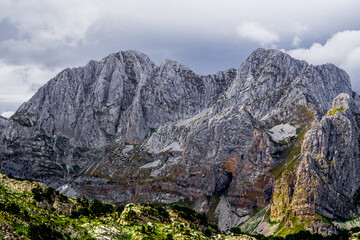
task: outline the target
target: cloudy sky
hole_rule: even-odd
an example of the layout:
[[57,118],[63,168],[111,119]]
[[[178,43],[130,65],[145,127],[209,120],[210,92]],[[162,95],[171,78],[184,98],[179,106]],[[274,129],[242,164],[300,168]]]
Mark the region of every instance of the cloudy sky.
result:
[[350,76],[354,90],[360,93],[360,0],[354,0],[226,0],[95,0],[0,0],[0,113],[8,117],[21,103],[28,100],[38,88],[64,68],[85,65],[90,59],[99,60],[111,53],[123,50],[134,49],[142,51],[158,64],[165,59],[177,60],[200,74],[206,74],[233,67],[237,68],[252,51],[259,47],[280,49],[299,59],[303,59],[313,64],[333,63],[346,70]]

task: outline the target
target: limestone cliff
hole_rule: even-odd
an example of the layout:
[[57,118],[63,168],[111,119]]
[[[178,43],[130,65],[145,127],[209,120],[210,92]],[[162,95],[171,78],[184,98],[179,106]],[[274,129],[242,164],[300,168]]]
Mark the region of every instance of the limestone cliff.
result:
[[72,196],[84,196],[116,203],[139,202],[181,202],[207,214],[218,221],[222,230],[238,225],[248,228],[244,221],[253,218],[251,214],[260,209],[262,214],[256,226],[262,226],[265,219],[291,225],[294,218],[316,221],[322,218],[333,219],[350,219],[358,214],[356,207],[359,201],[359,132],[358,128],[359,98],[352,90],[348,75],[342,70],[331,64],[316,66],[292,58],[288,55],[276,50],[258,49],[249,56],[238,70],[230,69],[210,75],[201,76],[179,63],[167,60],[157,66],[144,54],[134,51],[120,52],[109,56],[98,62],[92,60],[84,67],[64,70],[44,86],[9,119],[0,119],[0,170],[21,177],[34,178],[45,182]]

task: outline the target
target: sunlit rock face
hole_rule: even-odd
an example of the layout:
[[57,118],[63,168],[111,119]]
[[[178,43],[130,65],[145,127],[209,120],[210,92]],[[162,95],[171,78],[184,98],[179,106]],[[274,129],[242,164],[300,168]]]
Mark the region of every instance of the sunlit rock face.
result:
[[33,178],[47,183],[72,196],[84,196],[115,203],[140,202],[172,203],[182,201],[199,211],[207,212],[218,220],[221,230],[225,230],[246,220],[248,215],[256,209],[265,209],[272,221],[287,221],[288,216],[304,217],[321,215],[330,219],[349,219],[357,214],[356,204],[360,201],[358,127],[360,107],[358,96],[352,92],[349,77],[345,72],[331,64],[316,66],[292,58],[288,55],[276,50],[258,49],[252,53],[238,69],[230,69],[210,75],[199,75],[179,63],[167,60],[157,66],[145,55],[136,51],[129,51],[112,54],[100,61],[90,61],[86,66],[62,71],[45,85],[9,119],[0,118],[0,147],[1,171],[25,178]]

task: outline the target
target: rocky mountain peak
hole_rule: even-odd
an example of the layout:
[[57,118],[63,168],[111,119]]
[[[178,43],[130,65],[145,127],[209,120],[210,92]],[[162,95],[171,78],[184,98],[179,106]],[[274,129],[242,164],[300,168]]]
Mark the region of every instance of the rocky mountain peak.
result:
[[102,60],[103,61],[109,58],[114,57],[118,59],[123,62],[127,62],[131,64],[138,63],[140,67],[141,66],[145,66],[152,65],[154,68],[155,66],[155,65],[149,57],[145,54],[139,51],[135,50],[129,50],[125,51],[121,51],[113,54],[111,54]]
[[295,114],[294,111],[296,105],[304,105],[316,112],[316,116],[319,120],[324,115],[331,106],[332,99],[340,93],[345,93],[352,94],[350,80],[347,74],[342,70],[331,64],[316,66],[310,65],[304,61],[299,61],[280,51],[276,50],[270,50],[258,49],[251,54],[240,67],[232,84],[227,91],[222,97],[214,112],[218,112],[225,108],[236,105],[246,105],[248,110],[256,119],[266,121],[288,121],[288,117]]
[[183,71],[187,71],[192,72],[192,70],[186,66],[176,61],[172,60],[166,59],[159,65],[160,71],[166,71],[166,69],[173,69],[177,72]]
[[[85,196],[110,202],[125,203],[137,201],[167,203],[182,201],[188,203],[198,211],[206,212],[218,222],[222,231],[240,224],[244,230],[261,232],[265,228],[277,229],[264,219],[269,215],[271,221],[277,221],[281,225],[291,229],[294,220],[309,219],[320,222],[319,214],[332,221],[339,219],[346,220],[358,215],[357,206],[360,202],[359,155],[360,98],[351,89],[350,79],[344,71],[331,64],[315,66],[295,59],[280,51],[259,49],[252,53],[238,69],[230,69],[207,75],[199,75],[187,67],[175,61],[166,60],[157,67],[146,55],[136,51],[128,51],[111,54],[100,61],[90,61],[86,66],[64,70],[46,84],[8,120],[0,118],[0,170],[21,177],[34,178],[45,182],[72,196]],[[253,228],[249,227],[255,209],[261,209],[258,213],[263,222]],[[320,228],[308,229],[318,233]],[[328,231],[335,231],[331,226]]]

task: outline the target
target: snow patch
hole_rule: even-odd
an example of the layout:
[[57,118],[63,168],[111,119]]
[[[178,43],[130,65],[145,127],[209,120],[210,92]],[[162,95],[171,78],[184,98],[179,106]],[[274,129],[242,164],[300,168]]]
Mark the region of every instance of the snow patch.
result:
[[274,141],[279,142],[288,138],[296,136],[296,128],[287,123],[285,124],[280,124],[275,126],[267,131],[268,133]]
[[212,107],[210,108],[206,108],[202,110],[202,111],[190,118],[182,120],[180,120],[174,125],[178,127],[184,126],[187,126],[193,122],[202,118],[212,113]]

